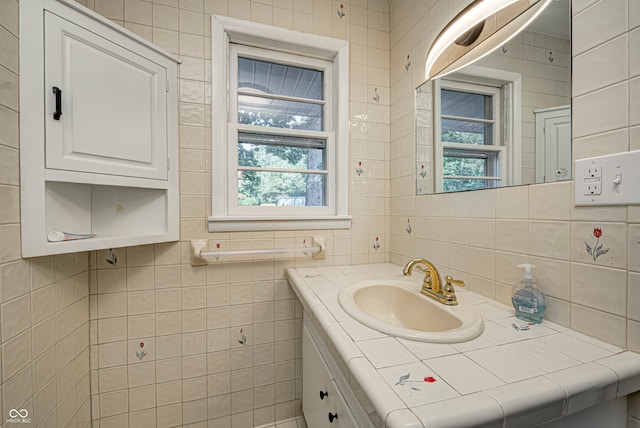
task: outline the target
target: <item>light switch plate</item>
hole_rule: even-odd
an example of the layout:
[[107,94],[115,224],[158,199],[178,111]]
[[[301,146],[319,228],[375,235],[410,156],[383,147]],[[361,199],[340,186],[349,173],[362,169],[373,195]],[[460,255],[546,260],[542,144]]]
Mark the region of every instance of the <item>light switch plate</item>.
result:
[[627,205],[640,204],[640,151],[634,151],[575,160],[575,205],[579,206],[602,205]]

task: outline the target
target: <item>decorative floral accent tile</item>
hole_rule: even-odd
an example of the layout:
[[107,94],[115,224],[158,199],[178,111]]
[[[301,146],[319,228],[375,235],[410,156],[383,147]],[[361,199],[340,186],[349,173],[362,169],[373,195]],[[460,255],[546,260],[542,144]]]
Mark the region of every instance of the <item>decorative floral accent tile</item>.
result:
[[118,259],[116,253],[111,249],[109,249],[106,256],[105,261],[109,264],[113,266],[117,266]]
[[144,348],[145,345],[144,342],[140,342],[139,345],[139,350],[136,351],[136,357],[141,361],[148,353]]
[[155,348],[155,338],[145,338],[141,339],[129,340],[127,344],[127,359],[129,364],[144,363],[155,360],[155,356],[154,352]]
[[[410,379],[412,373],[408,373],[403,375],[398,378],[398,382],[396,382],[395,386],[404,386],[412,383],[420,385],[424,382],[431,383],[436,382],[436,378],[432,376],[427,376],[422,379],[414,380]],[[416,385],[412,386],[409,385],[410,388],[415,391],[420,391],[423,390]]]
[[407,224],[405,228],[405,230],[410,236],[412,232],[412,227],[410,221],[410,219],[407,219]]
[[419,176],[423,178],[424,179],[428,173],[427,168],[425,165],[426,164],[420,164],[420,168],[418,172]]
[[547,58],[549,62],[549,63],[553,63],[554,59],[554,55],[552,51],[550,51],[549,54],[548,58]]
[[410,55],[408,54],[406,58],[405,69],[407,71],[408,71],[412,64],[410,59]]
[[341,20],[345,15],[346,17],[346,12],[344,10],[344,4],[340,4],[338,9],[337,12],[337,13]]
[[609,248],[603,248],[604,244],[600,243],[600,238],[602,237],[603,233],[601,228],[594,228],[593,235],[597,240],[592,248],[588,242],[585,242],[586,250],[589,255],[591,256],[595,262],[601,255],[605,255],[609,252]]
[[376,103],[379,103],[380,101],[380,96],[378,92],[377,88],[374,88],[374,92],[372,98]]
[[355,170],[356,174],[359,176],[361,176],[362,173],[364,173],[364,169],[362,167],[362,161],[358,161],[358,164]]
[[571,227],[571,259],[574,261],[602,266],[622,268],[627,268],[628,260],[627,253],[630,248],[628,244],[628,228],[626,223],[610,223],[572,222]]
[[377,235],[373,243],[373,248],[376,252],[377,251],[379,250],[381,246],[379,241],[379,237]]
[[408,406],[417,406],[447,399],[459,396],[459,394],[436,373],[422,362],[414,363],[385,368],[378,371],[385,380]]
[[241,328],[238,334],[237,339],[238,343],[244,346],[247,342],[247,338],[244,332],[243,328]]

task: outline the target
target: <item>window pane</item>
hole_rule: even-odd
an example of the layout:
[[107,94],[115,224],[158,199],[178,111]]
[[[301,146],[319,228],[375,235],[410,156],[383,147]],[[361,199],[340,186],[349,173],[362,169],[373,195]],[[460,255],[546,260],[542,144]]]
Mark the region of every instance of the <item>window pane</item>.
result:
[[494,125],[492,124],[449,119],[442,119],[441,124],[441,140],[444,142],[450,142],[479,145],[490,145],[494,144],[494,140],[493,135]]
[[238,89],[250,88],[262,93],[303,98],[313,100],[323,100],[323,72],[316,70],[247,58],[239,57],[238,62]]
[[238,171],[238,206],[326,206],[325,200],[326,188],[326,177],[322,174],[310,174],[255,171]]
[[447,115],[479,119],[493,119],[493,97],[490,95],[486,95],[442,89],[441,92],[441,101],[442,105],[441,112],[442,115]]
[[281,128],[311,130],[322,131],[322,116],[323,110],[322,105],[291,101],[277,100],[246,95],[238,95],[238,123],[245,124]]
[[259,134],[240,133],[238,144],[238,166],[245,167],[304,169],[325,170],[325,154],[326,140],[321,139],[290,137]]
[[486,176],[487,168],[486,159],[480,159],[457,157],[445,157],[444,162],[443,175],[456,176],[472,176],[477,177]]
[[498,157],[497,153],[449,149],[445,149],[443,163],[443,191],[448,192],[479,189],[499,186],[499,180],[491,179],[484,180],[480,179],[446,178],[446,176],[461,176],[476,177],[495,176],[499,175],[498,166]]
[[499,176],[499,167],[498,154],[495,152],[471,151],[454,149],[444,149],[443,170],[443,175],[456,176],[472,176],[476,177],[489,176]]

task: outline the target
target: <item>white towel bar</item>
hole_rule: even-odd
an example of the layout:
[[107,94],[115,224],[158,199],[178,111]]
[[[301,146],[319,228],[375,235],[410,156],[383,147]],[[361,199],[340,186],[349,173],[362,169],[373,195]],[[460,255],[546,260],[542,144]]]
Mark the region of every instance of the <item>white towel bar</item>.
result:
[[[242,256],[265,255],[283,254],[292,253],[302,253],[307,256],[310,255],[315,259],[324,259],[326,251],[324,236],[313,236],[312,241],[312,246],[308,247],[279,248],[267,249],[228,250],[219,250],[211,251],[207,250],[208,244],[208,240],[191,240],[191,266],[198,266],[205,265],[213,262],[222,262],[235,261],[227,259],[223,259],[224,256]],[[246,260],[235,260],[236,261],[248,261]]]

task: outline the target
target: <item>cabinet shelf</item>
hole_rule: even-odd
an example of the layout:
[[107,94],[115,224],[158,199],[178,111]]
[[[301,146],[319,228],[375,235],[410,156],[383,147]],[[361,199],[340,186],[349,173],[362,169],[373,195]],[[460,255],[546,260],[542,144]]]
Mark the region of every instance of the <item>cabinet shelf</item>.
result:
[[58,182],[81,183],[101,185],[107,185],[127,187],[134,187],[156,189],[168,189],[171,184],[168,180],[145,179],[143,178],[120,176],[116,175],[98,174],[83,172],[70,171],[51,169],[44,169],[44,180],[47,182]]
[[[45,186],[44,226],[35,243],[42,254],[53,254],[145,244],[172,240],[169,217],[171,210],[169,197],[165,189],[94,185],[95,184],[46,181]],[[47,235],[53,231],[59,231],[77,234],[96,234],[93,238],[80,240],[57,242],[48,242]]]

